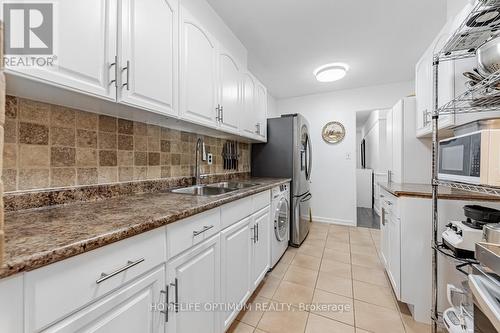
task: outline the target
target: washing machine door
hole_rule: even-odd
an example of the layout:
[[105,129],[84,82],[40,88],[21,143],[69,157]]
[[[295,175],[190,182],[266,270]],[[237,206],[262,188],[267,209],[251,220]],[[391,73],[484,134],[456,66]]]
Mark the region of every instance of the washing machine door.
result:
[[279,201],[276,207],[275,215],[274,220],[274,225],[275,235],[278,241],[286,241],[289,231],[289,217],[290,211],[288,202],[283,196]]

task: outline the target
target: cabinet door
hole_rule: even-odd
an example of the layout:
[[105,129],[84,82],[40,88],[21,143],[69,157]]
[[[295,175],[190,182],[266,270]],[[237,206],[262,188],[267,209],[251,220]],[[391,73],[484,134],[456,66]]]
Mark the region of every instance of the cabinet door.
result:
[[[164,314],[160,312],[165,300],[165,295],[160,291],[165,289],[165,267],[161,266],[128,285],[123,286],[123,287],[93,304],[40,332],[49,333],[61,333],[84,332],[106,333],[111,332],[131,333],[142,332],[163,333],[165,329],[165,323],[166,319]],[[152,310],[152,306],[157,305],[158,307]]]
[[[250,295],[251,257],[251,239],[250,226],[251,218],[249,217],[228,228],[221,232],[221,297],[222,303],[234,305],[243,304],[247,300]],[[236,317],[238,313],[237,309],[228,310],[221,312],[223,317],[222,322],[224,330],[228,328]]]
[[392,214],[388,220],[389,238],[389,265],[388,275],[390,280],[393,287],[394,292],[398,300],[400,299],[401,291],[401,255],[400,238],[401,240],[400,231],[400,219]]
[[387,170],[390,170],[392,173],[393,167],[393,162],[394,156],[393,150],[394,144],[394,133],[393,114],[394,110],[392,109],[388,109],[386,115],[386,156],[387,160],[385,161]]
[[270,252],[270,241],[269,237],[270,231],[270,209],[269,206],[253,215],[252,231],[254,235],[252,257],[252,290],[254,290],[261,282],[269,268]]
[[216,95],[216,75],[217,71],[216,66],[217,59],[216,42],[206,29],[202,26],[181,6],[180,67],[180,103],[182,117],[194,122],[206,125],[217,126]]
[[389,251],[389,227],[388,223],[389,219],[389,213],[387,210],[385,203],[384,195],[382,193],[380,196],[381,213],[380,218],[381,224],[380,222],[381,234],[381,256],[382,262],[387,271],[389,269],[388,263]]
[[257,123],[257,135],[262,138],[266,138],[267,122],[267,91],[265,87],[261,84],[257,82],[255,93],[255,111]]
[[255,103],[256,83],[254,79],[250,73],[244,73],[243,78],[243,101],[244,105],[241,126],[241,130],[243,135],[251,136],[252,137],[256,135],[257,126],[257,118],[255,112]]
[[177,56],[178,48],[178,4],[177,0],[123,0],[121,4],[121,12],[120,29],[121,37],[119,61],[119,70],[120,74],[118,99],[122,103],[170,115],[177,115],[177,89],[178,79],[177,74],[178,60]]
[[104,98],[110,100],[116,100],[116,88],[112,81],[115,76],[116,39],[117,5],[117,0],[55,0],[54,5],[54,20],[57,24],[54,34],[54,54],[56,58],[53,66],[33,67],[7,66],[9,72],[67,89]]
[[214,304],[219,302],[220,288],[220,248],[219,235],[216,235],[174,259],[167,264],[167,281],[170,285],[169,294],[169,300],[174,303],[174,309],[170,309],[167,331],[171,333],[191,333],[195,332],[218,333],[220,329],[218,312],[209,308]]
[[432,111],[430,102],[432,98],[431,94],[432,90],[432,76],[430,71],[432,62],[430,53],[426,51],[426,52],[418,62],[416,65],[416,80],[415,84],[416,90],[416,114],[417,136],[420,136],[428,134],[430,129],[430,118],[428,112]]
[[222,107],[219,121],[221,127],[232,132],[238,132],[239,121],[242,105],[242,91],[241,87],[242,81],[242,76],[240,72],[240,68],[234,58],[228,52],[221,52],[219,55],[219,102],[221,109]]
[[404,138],[403,133],[403,126],[404,116],[403,112],[404,108],[404,101],[400,100],[393,108],[391,113],[392,115],[392,167],[391,169],[392,173],[393,181],[397,183],[402,183],[403,177],[403,151],[404,147],[403,142]]

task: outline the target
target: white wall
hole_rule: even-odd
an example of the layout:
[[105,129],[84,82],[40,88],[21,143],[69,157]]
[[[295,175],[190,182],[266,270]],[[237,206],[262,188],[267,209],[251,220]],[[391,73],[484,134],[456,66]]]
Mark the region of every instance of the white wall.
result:
[[[313,95],[277,100],[277,110],[271,116],[289,113],[300,113],[306,117],[310,123],[311,127],[310,131],[312,140],[313,162],[311,191],[313,195],[311,206],[314,219],[317,221],[355,225],[356,217],[356,111],[375,109],[385,109],[391,107],[401,98],[414,92],[414,85],[413,81],[403,82]],[[322,139],[321,134],[322,127],[328,122],[333,120],[340,121],[346,127],[346,137],[341,143],[333,145],[325,143]]]

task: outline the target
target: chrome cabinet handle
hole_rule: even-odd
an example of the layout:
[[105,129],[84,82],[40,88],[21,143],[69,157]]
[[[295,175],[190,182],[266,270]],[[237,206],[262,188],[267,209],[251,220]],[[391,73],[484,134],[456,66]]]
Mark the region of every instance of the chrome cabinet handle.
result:
[[220,112],[220,105],[218,104],[216,108],[216,121],[219,122],[221,121]]
[[220,109],[220,122],[224,123],[222,122],[224,122],[223,106],[221,106]]
[[176,277],[174,280],[174,283],[170,283],[170,285],[174,287],[174,303],[175,311],[177,314],[179,309],[178,302],[178,280]]
[[165,314],[165,322],[168,322],[169,318],[169,306],[168,308],[169,302],[169,285],[166,285],[165,290],[161,290],[160,293],[166,295],[165,297],[165,301],[166,307],[164,311],[161,311],[159,312]]
[[101,277],[96,280],[96,284],[99,284],[104,281],[110,279],[110,278],[119,274],[145,261],[145,260],[146,259],[142,258],[136,261],[132,261],[128,260],[126,265],[108,274],[106,273],[101,273]]
[[388,205],[391,206],[394,204],[392,202],[388,201],[386,201],[387,206]]
[[131,61],[127,60],[127,66],[122,69],[122,71],[126,71],[126,83],[125,83],[121,86],[125,87],[129,92],[129,81],[130,75],[129,77],[130,71],[130,62]]
[[256,226],[256,242],[260,241],[259,240],[259,223],[257,223]]
[[385,208],[382,207],[381,215],[381,219],[382,225],[386,226],[385,225],[385,214],[386,216]]
[[259,134],[260,135],[261,126],[260,123],[258,123],[254,126],[256,126],[256,134]]
[[193,231],[193,236],[197,236],[207,231],[208,230],[212,229],[214,226],[215,225],[212,225],[208,226],[204,226],[202,230],[198,231]]
[[254,223],[254,226],[249,229],[251,229],[253,233],[253,237],[251,237],[251,241],[252,239],[253,243],[256,243],[256,226]]
[[110,84],[111,86],[114,82],[115,87],[117,87],[117,56],[113,57],[115,58],[114,62],[109,65],[109,67],[110,71],[113,66],[114,68],[114,79],[110,81],[109,85]]

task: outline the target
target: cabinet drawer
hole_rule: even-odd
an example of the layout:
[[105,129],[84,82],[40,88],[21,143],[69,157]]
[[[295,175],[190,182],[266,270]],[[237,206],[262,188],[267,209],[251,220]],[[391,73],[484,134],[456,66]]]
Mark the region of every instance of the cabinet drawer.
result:
[[[25,280],[26,332],[32,332],[37,331],[92,302],[155,267],[166,261],[165,234],[165,228],[158,229],[138,235],[133,237],[45,267],[26,273]],[[98,283],[102,273],[110,275],[126,267],[128,263],[130,267]]]
[[255,212],[269,205],[270,204],[271,198],[270,190],[268,190],[263,192],[256,194],[252,196],[253,204],[253,208],[252,212]]
[[221,207],[221,230],[250,215],[253,213],[253,206],[252,202],[253,200],[251,196],[243,199],[232,202],[225,205]]
[[387,212],[396,217],[400,217],[399,210],[398,200],[397,197],[382,189],[381,190],[380,198],[381,200],[381,205],[382,207],[383,205]]
[[167,256],[171,258],[185,250],[199,243],[220,231],[220,208],[216,208],[209,211],[198,214],[174,223],[167,225]]

